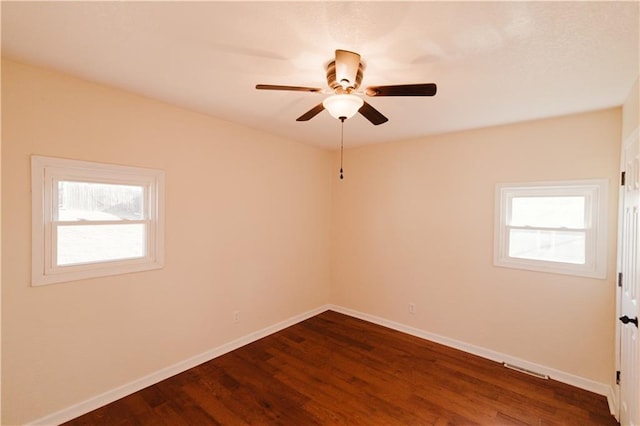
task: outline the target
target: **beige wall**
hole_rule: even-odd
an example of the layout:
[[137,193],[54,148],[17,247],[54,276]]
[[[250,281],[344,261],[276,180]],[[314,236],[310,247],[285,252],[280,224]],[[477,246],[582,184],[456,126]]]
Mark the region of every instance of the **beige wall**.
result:
[[[2,256],[3,424],[19,424],[37,419],[253,332],[329,302],[331,153],[119,91],[30,66],[2,61]],[[33,154],[156,168],[166,170],[166,266],[162,270],[38,287],[30,287],[30,219],[31,215],[29,155]],[[241,311],[241,323],[232,325],[232,310]]]
[[[602,383],[611,383],[614,363],[615,268],[617,185],[621,131],[621,109],[617,108],[597,112],[345,150],[345,180],[340,182],[334,175],[332,262],[332,303],[462,342],[495,351]],[[493,261],[494,188],[496,183],[586,178],[609,178],[608,278],[603,280],[495,267]],[[416,303],[416,314],[408,313],[408,303]]]
[[[346,150],[344,182],[337,179],[337,155],[136,96],[34,67],[3,60],[2,69],[2,390],[3,424],[17,424],[40,418],[250,333],[329,302],[604,383],[612,383],[614,330],[616,195],[621,133],[637,123],[637,83],[624,108]],[[30,192],[29,156],[33,154],[160,168],[166,171],[166,266],[163,270],[30,288]],[[494,187],[497,182],[589,178],[611,178],[608,279],[599,280],[499,268],[492,266]],[[232,310],[241,310],[241,323],[232,325]],[[409,302],[416,303],[416,315],[408,314]]]
[[625,138],[630,135],[640,124],[640,76],[636,81],[623,105],[623,129],[622,134],[624,139]]

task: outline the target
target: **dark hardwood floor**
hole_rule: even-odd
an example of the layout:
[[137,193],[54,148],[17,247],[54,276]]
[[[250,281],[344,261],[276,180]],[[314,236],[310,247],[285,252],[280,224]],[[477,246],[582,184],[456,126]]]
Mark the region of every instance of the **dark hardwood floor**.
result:
[[550,380],[540,379],[508,369],[494,362],[328,310],[317,316],[227,354],[68,422],[68,425],[305,425],[617,425],[615,419],[610,415],[605,397]]

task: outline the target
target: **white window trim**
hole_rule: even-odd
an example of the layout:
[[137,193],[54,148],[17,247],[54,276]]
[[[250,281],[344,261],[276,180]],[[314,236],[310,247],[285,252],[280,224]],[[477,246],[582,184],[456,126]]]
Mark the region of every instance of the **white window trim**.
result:
[[[605,279],[607,272],[607,243],[608,179],[590,179],[588,180],[579,180],[497,184],[495,195],[494,255],[494,265],[504,267],[554,273],[596,278]],[[587,215],[588,222],[586,231],[587,235],[586,260],[584,265],[538,260],[516,258],[508,256],[508,201],[515,195],[543,196],[556,195],[578,195],[585,196],[591,201],[591,208]]]
[[[32,188],[32,285],[36,286],[106,276],[157,269],[164,267],[164,221],[163,217],[164,195],[164,172],[160,170],[64,159],[39,156],[31,156]],[[55,240],[53,208],[57,193],[56,189],[58,180],[75,180],[119,184],[124,184],[144,186],[146,190],[148,217],[143,220],[126,221],[127,224],[142,223],[147,224],[147,239],[146,256],[141,258],[99,262],[65,266],[54,265],[55,251],[57,245]],[[107,224],[108,221],[91,221],[91,224]]]

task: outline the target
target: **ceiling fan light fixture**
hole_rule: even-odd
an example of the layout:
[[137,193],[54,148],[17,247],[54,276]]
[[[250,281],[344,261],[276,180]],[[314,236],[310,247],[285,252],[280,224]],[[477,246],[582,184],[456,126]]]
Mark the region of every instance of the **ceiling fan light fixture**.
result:
[[355,115],[365,102],[362,99],[356,95],[348,94],[338,94],[327,97],[323,102],[323,105],[334,118],[339,119],[343,118],[348,119]]
[[[335,118],[343,122],[357,113],[359,113],[372,124],[376,126],[387,122],[388,118],[362,99],[363,95],[374,97],[400,97],[433,96],[437,93],[437,87],[435,83],[424,83],[376,86],[368,86],[364,92],[357,91],[361,84],[364,70],[364,66],[358,53],[337,49],[335,53],[335,59],[326,65],[326,76],[328,88],[336,94],[324,100],[296,119],[299,122],[309,121],[325,109]],[[325,92],[320,88],[312,87],[264,84],[258,84],[255,89],[264,90],[282,90],[303,92],[320,93]]]

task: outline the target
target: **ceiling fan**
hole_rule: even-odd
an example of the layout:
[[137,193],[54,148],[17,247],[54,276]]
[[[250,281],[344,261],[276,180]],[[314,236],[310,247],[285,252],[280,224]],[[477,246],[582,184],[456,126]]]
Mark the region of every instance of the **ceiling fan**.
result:
[[358,90],[362,81],[364,68],[359,54],[344,50],[335,50],[335,59],[327,65],[326,78],[330,90],[325,92],[322,88],[311,87],[261,84],[257,84],[255,89],[264,90],[277,90],[306,92],[323,94],[334,93],[322,102],[297,118],[296,121],[307,121],[314,117],[325,109],[334,117],[343,121],[353,116],[357,111],[373,124],[377,125],[387,122],[389,119],[361,98],[362,93],[372,97],[385,96],[435,96],[438,87],[433,83],[372,86],[367,87],[363,92]]

